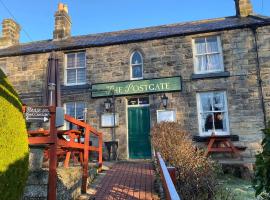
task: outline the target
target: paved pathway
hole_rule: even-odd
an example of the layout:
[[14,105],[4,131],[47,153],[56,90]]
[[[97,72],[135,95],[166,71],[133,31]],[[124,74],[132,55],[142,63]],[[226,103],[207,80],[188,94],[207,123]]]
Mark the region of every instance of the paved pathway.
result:
[[122,199],[145,200],[149,200],[158,199],[154,192],[154,173],[152,164],[148,162],[121,162],[116,164],[109,170],[101,181],[98,187],[97,186],[97,191],[93,199],[98,200],[107,200]]

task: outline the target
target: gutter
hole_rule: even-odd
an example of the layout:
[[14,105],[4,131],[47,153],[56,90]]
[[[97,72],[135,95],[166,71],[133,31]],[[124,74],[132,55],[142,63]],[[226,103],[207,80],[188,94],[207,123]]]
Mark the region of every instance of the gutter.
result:
[[259,87],[259,93],[261,104],[263,114],[264,122],[264,126],[266,129],[267,123],[266,115],[265,102],[263,90],[262,84],[261,71],[261,67],[259,57],[258,39],[258,37],[257,30],[259,26],[255,26],[257,25],[250,27],[252,31],[254,38],[256,53],[256,66],[257,76]]

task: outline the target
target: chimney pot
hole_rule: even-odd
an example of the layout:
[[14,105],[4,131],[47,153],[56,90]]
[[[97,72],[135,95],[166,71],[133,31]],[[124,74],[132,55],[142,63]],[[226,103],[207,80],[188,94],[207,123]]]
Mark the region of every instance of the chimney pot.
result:
[[58,6],[58,11],[60,11],[64,10],[64,4],[63,3],[59,3]]
[[64,8],[63,8],[66,13],[68,13],[68,6],[66,5],[64,5]]

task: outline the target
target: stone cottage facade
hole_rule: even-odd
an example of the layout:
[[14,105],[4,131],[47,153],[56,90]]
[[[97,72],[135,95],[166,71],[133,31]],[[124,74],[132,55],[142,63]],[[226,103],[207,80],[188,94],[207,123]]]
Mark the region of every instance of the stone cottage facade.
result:
[[[67,113],[79,118],[84,118],[86,112],[86,121],[103,132],[105,141],[115,140],[119,141],[119,157],[124,159],[135,158],[149,158],[151,154],[151,145],[149,141],[150,128],[158,121],[167,120],[176,121],[186,130],[198,138],[208,136],[214,132],[218,135],[236,135],[239,140],[234,143],[248,148],[240,154],[245,162],[253,162],[255,153],[260,149],[260,143],[262,136],[260,130],[265,127],[266,120],[270,120],[270,18],[253,14],[252,7],[249,0],[236,0],[236,15],[230,17],[160,26],[122,31],[81,36],[70,36],[71,22],[66,5],[60,4],[55,15],[55,29],[53,33],[53,39],[22,44],[19,43],[19,25],[9,18],[3,21],[3,33],[0,39],[0,66],[6,73],[25,104],[30,105],[42,105],[48,59],[52,51],[56,54],[59,60],[62,98],[63,105]],[[104,102],[110,100],[115,105],[106,110]],[[168,97],[168,104],[165,110],[162,103],[162,97]],[[112,116],[116,127],[112,128]]]

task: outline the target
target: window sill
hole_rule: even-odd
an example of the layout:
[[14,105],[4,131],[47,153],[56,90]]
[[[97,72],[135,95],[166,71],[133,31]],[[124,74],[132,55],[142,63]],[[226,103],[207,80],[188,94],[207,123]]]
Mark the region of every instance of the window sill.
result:
[[[198,142],[207,142],[211,136],[202,136],[196,135],[192,137],[193,141]],[[237,135],[230,135],[230,139],[233,141],[239,141],[239,136]],[[222,137],[222,135],[219,136]]]
[[61,90],[65,90],[64,91],[68,90],[72,90],[85,89],[90,89],[90,85],[88,84],[82,84],[80,85],[61,85]]
[[143,77],[138,77],[140,78],[130,78],[130,80],[143,80]]
[[223,72],[216,72],[212,73],[198,74],[192,74],[191,77],[192,80],[202,79],[209,78],[221,78],[228,77],[230,76],[230,72],[225,71]]

